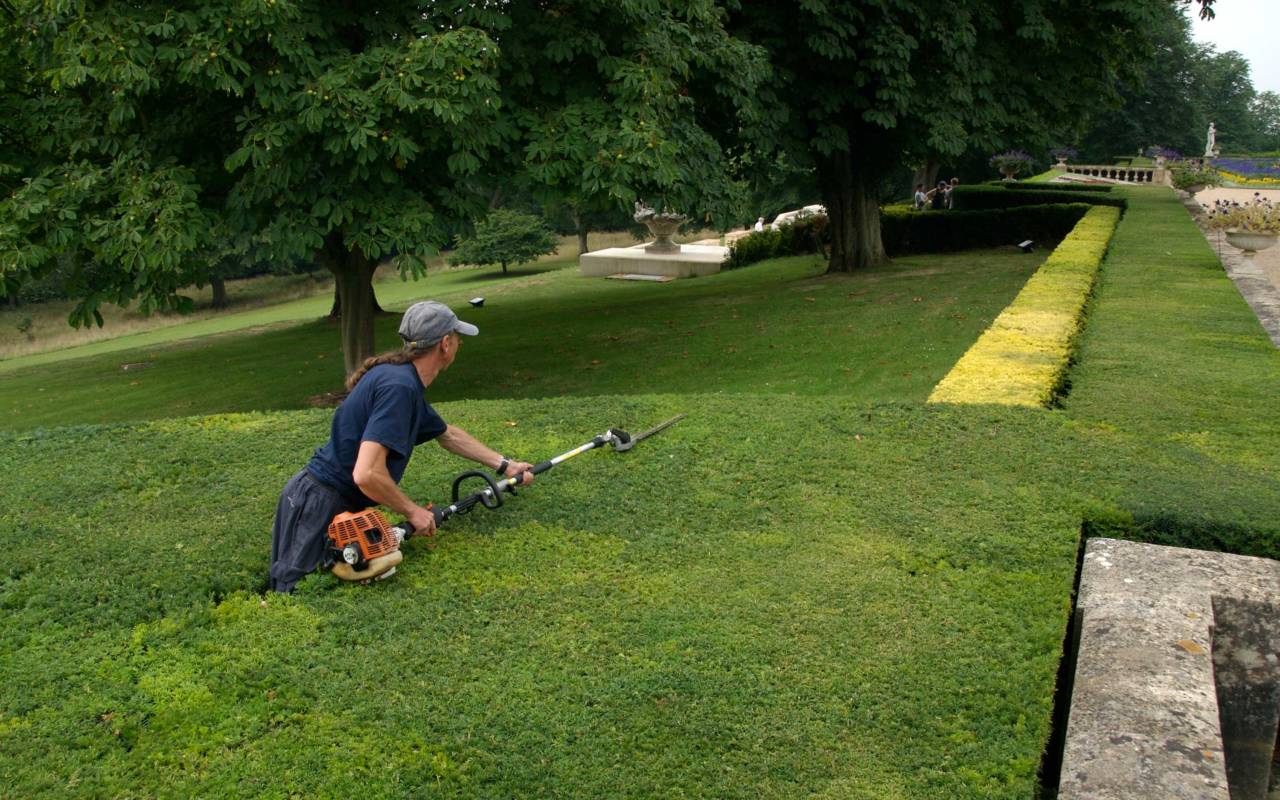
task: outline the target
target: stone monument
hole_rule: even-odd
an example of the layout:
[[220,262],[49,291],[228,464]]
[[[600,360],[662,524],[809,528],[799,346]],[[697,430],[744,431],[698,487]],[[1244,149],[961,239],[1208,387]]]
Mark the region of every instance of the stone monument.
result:
[[1204,156],[1204,158],[1209,159],[1216,157],[1216,129],[1215,124],[1211,122],[1208,129],[1206,146]]
[[653,242],[629,248],[612,248],[583,254],[579,257],[580,273],[585,276],[613,276],[630,277],[653,276],[668,278],[692,277],[717,273],[729,252],[728,247],[709,245],[679,245],[670,238],[689,217],[664,208],[660,211],[636,201],[634,219],[647,226],[654,237]]
[[656,239],[645,246],[645,252],[655,254],[671,254],[681,252],[681,246],[673,241],[671,237],[689,217],[672,212],[664,208],[661,213],[637,200],[633,218],[646,226]]

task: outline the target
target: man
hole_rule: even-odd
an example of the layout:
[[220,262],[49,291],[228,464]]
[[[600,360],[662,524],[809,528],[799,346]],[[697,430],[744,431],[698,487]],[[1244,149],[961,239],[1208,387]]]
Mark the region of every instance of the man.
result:
[[917,211],[925,210],[932,193],[925,192],[923,183],[917,183],[913,197],[913,209]]
[[522,485],[533,481],[532,464],[508,459],[459,428],[447,424],[424,399],[424,389],[455,360],[463,335],[477,336],[478,328],[460,320],[447,306],[431,300],[413,304],[405,313],[399,331],[404,348],[370,358],[347,379],[348,396],[335,412],[329,440],[317,450],[306,467],[291,478],[282,492],[273,529],[270,588],[286,593],[324,560],[328,525],[336,514],[380,504],[403,515],[415,528],[415,535],[433,535],[436,526],[432,512],[406,496],[398,486],[415,446],[434,439],[448,451],[496,470],[506,478],[522,474]]

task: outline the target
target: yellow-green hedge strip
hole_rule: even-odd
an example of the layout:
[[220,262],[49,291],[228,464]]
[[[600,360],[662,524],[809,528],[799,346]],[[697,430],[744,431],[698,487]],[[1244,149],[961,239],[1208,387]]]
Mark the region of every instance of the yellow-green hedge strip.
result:
[[1079,330],[1083,309],[1121,212],[1119,208],[1096,206],[1083,217],[1009,305],[939,383],[928,398],[930,403],[993,404],[1045,407],[1050,403],[1063,378],[1075,337]]

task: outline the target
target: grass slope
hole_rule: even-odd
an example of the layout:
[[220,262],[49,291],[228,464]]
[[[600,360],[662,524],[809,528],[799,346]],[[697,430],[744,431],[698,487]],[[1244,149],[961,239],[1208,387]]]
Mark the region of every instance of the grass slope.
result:
[[[1143,533],[1142,512],[1263,549],[1280,510],[1273,395],[1280,370],[1264,336],[1168,192],[1136,189],[1102,272],[1065,411],[868,401],[802,387],[789,394],[705,392],[733,384],[731,358],[710,360],[673,395],[622,391],[511,402],[505,399],[440,402],[443,415],[511,454],[536,458],[557,452],[612,424],[636,429],[682,410],[689,418],[628,454],[593,453],[550,473],[500,511],[451,520],[433,551],[415,539],[395,580],[364,588],[313,575],[294,597],[263,596],[270,519],[279,487],[327,433],[328,411],[260,413],[0,433],[1,608],[0,785],[15,797],[665,797],[1028,798],[1035,794],[1082,520]],[[784,291],[814,278],[800,262],[726,279],[760,283],[752,321],[789,329],[802,308],[825,313],[820,292]],[[405,489],[434,500],[461,464],[430,447],[410,465]],[[700,280],[663,311],[718,307]],[[924,300],[900,306],[903,331],[923,330],[932,311]],[[585,309],[558,330],[565,336],[599,325]],[[564,287],[551,283],[527,290],[534,309]],[[537,318],[512,296],[509,322]],[[910,298],[935,279],[918,273],[903,294]],[[586,372],[567,354],[559,354],[563,373]],[[648,352],[683,344],[664,332]],[[740,323],[722,308],[723,336]],[[630,285],[601,289],[634,300]]]
[[[823,266],[811,257],[794,257],[701,279],[657,284],[582,278],[573,269],[539,273],[501,281],[482,273],[452,273],[431,284],[431,293],[461,309],[474,294],[485,294],[487,305],[461,314],[481,327],[482,335],[468,340],[456,365],[430,390],[433,401],[467,398],[522,398],[580,394],[727,391],[839,394],[860,399],[922,399],[1038,267],[1045,255],[990,250],[903,258],[882,269],[853,276],[823,276]],[[336,329],[325,321],[79,360],[10,373],[0,385],[1,427],[19,428],[240,411],[306,407],[308,398],[340,387],[343,374]],[[396,347],[398,318],[390,315],[378,321],[378,340],[384,348]],[[145,369],[121,370],[124,363],[150,363]]]
[[[364,589],[316,575],[292,598],[258,596],[277,488],[328,429],[326,412],[238,416],[0,436],[2,463],[30,465],[0,491],[1,526],[26,532],[11,541],[0,601],[6,611],[0,675],[7,687],[0,715],[0,781],[23,796],[441,796],[1026,797],[1036,777],[1072,577],[1079,516],[1055,466],[1071,459],[1064,430],[1031,414],[937,411],[916,406],[875,407],[832,398],[639,396],[553,399],[525,405],[514,429],[510,404],[496,401],[442,404],[444,415],[515,454],[549,455],[614,422],[637,427],[682,409],[690,418],[627,455],[592,454],[551,473],[497,514],[478,513],[448,526],[434,552],[415,542],[395,582]],[[432,448],[416,457],[407,489],[434,497],[460,463]],[[1043,461],[1000,458],[1011,445],[1053,456]]]

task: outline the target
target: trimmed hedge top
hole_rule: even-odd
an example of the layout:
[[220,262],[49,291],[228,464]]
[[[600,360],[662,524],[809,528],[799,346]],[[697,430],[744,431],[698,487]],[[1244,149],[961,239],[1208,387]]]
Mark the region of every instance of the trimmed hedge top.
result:
[[1049,405],[1063,381],[1084,308],[1109,241],[1121,215],[1118,209],[1098,206],[1090,211],[1050,256],[1013,301],[930,394],[929,403],[988,403],[1042,407]]
[[1090,208],[1087,204],[1077,202],[965,211],[915,211],[908,206],[892,206],[882,209],[881,218],[882,240],[887,253],[892,257],[914,253],[941,252],[1013,245],[1027,239],[1042,243],[1059,241],[1072,229]]
[[953,191],[954,207],[958,210],[969,210],[1003,208],[1051,203],[1085,203],[1125,208],[1128,202],[1122,197],[1094,191],[1082,191],[1075,189],[1061,191],[1048,188],[1028,188],[1020,183],[1017,188],[1003,188],[999,186],[981,186],[965,185],[959,186]]
[[1112,185],[1100,184],[1054,183],[1014,182],[994,181],[984,185],[997,186],[1007,190],[1058,191],[1108,193],[1112,191]]

